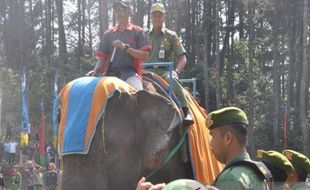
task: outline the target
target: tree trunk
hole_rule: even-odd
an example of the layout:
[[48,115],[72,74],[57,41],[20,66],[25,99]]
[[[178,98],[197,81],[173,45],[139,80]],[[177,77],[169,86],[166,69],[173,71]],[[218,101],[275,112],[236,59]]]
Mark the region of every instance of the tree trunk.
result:
[[[89,49],[92,50],[93,46],[93,38],[92,29],[91,14],[91,9],[92,3],[91,5],[91,0],[88,0],[87,12],[88,16],[88,25],[89,41]],[[93,57],[93,53],[90,53],[90,57]]]
[[[296,53],[295,55],[296,35],[296,29],[295,12],[296,14],[294,7],[295,3],[293,2],[294,3],[290,3],[290,10],[292,11],[290,15],[290,19],[289,38],[289,45],[288,49],[289,55],[289,61],[287,83],[287,88],[286,86],[287,92],[287,97],[286,101],[287,107],[287,129],[289,129],[291,125],[291,121],[293,121],[291,118],[291,106],[294,105],[294,85],[296,80],[294,76],[296,71],[295,68],[296,63],[295,59]],[[289,144],[289,142],[290,138],[287,138],[287,144]]]
[[274,5],[274,7],[273,24],[272,30],[273,34],[272,33],[273,41],[273,65],[272,69],[273,81],[273,86],[274,112],[273,130],[274,142],[274,146],[276,149],[279,148],[279,125],[280,105],[280,86],[279,65],[279,55],[278,57],[279,51],[278,53],[279,45],[279,41],[278,34],[279,36],[278,25],[279,20],[278,17],[278,0],[275,0]]
[[101,39],[104,33],[108,28],[109,26],[109,22],[108,11],[105,10],[108,10],[108,0],[100,0],[99,3],[99,20],[100,28],[99,35],[100,33],[100,37]]
[[242,39],[244,38],[244,3],[243,5],[242,0],[240,0],[239,6],[240,4],[239,15],[239,29],[238,27],[239,34],[239,38]]
[[211,5],[210,0],[204,0],[204,16],[205,20],[204,22],[205,27],[203,28],[206,32],[204,35],[203,54],[203,78],[205,98],[205,106],[206,110],[210,110],[209,101],[210,92],[209,83],[209,78],[210,80],[209,73],[209,68],[210,54],[211,28],[211,22],[210,24],[211,16]]
[[249,90],[248,98],[249,104],[249,131],[249,152],[252,157],[255,156],[254,133],[253,135],[254,127],[254,81],[253,72],[254,74],[253,68],[254,48],[254,23],[253,19],[255,11],[254,7],[254,3],[253,0],[249,0],[248,3],[248,20],[249,26],[248,24],[249,30],[248,28],[249,33],[249,37],[248,52],[249,52],[248,69],[249,78],[248,82]]
[[52,0],[46,0],[46,24],[45,22],[46,28],[46,61],[48,66],[51,66],[52,62],[52,46],[53,48],[52,41],[52,27],[51,29],[52,23]]
[[2,116],[1,118],[2,114],[2,99],[3,95],[2,90],[3,82],[2,84],[3,79],[2,78],[3,74],[1,70],[0,73],[1,73],[0,80],[1,80],[0,85],[0,137],[2,137]]
[[303,59],[302,79],[301,83],[300,94],[300,125],[302,133],[302,137],[303,151],[306,155],[309,155],[309,149],[308,136],[309,130],[307,129],[307,125],[306,118],[307,120],[306,113],[306,109],[305,105],[306,105],[305,99],[306,101],[307,88],[308,66],[308,60],[307,55],[308,51],[307,47],[308,27],[308,0],[304,0],[303,7],[303,33],[302,37]]
[[65,71],[64,70],[66,64],[67,66],[68,62],[68,56],[67,49],[66,38],[64,29],[63,18],[63,1],[61,0],[56,0],[56,5],[58,20],[58,24],[59,42],[59,61],[56,66],[58,68],[59,72],[59,77],[60,77],[59,81],[61,82],[61,87],[64,80],[64,75]]
[[144,0],[136,0],[137,4],[136,2],[136,12],[134,14],[133,19],[133,23],[139,26],[143,27],[143,22],[144,24],[143,19],[145,14],[146,8],[145,8],[146,6]]
[[227,22],[227,26],[224,40],[223,49],[222,49],[220,57],[221,57],[220,62],[221,68],[225,67],[224,66],[224,63],[226,51],[228,53],[227,72],[228,89],[227,90],[227,97],[229,104],[232,100],[233,94],[232,86],[233,86],[232,67],[233,62],[232,53],[233,53],[231,49],[232,49],[232,44],[230,48],[229,45],[229,38],[231,35],[231,43],[233,44],[234,25],[235,13],[235,2],[236,1],[228,2],[227,7],[228,5],[227,16],[228,18],[226,24]]
[[77,29],[78,35],[77,56],[76,54],[77,61],[77,65],[79,69],[77,70],[81,71],[82,65],[81,66],[82,51],[83,47],[82,46],[82,17],[81,19],[82,15],[82,7],[81,9],[82,5],[82,0],[78,0],[77,7],[78,15],[77,13],[78,17],[78,21],[77,25],[78,25]]
[[221,108],[221,77],[220,72],[221,74],[220,68],[221,70],[220,63],[220,58],[219,47],[220,43],[219,28],[219,4],[220,2],[216,0],[215,4],[215,28],[214,26],[215,32],[215,48],[215,57],[216,77],[216,108]]
[[[292,116],[295,114],[291,114],[291,109],[294,105],[294,101],[295,89],[294,85],[296,84],[296,80],[297,80],[295,76],[297,75],[297,69],[295,69],[296,65],[296,55],[295,48],[298,43],[296,41],[296,26],[297,26],[296,22],[296,18],[298,18],[298,16],[296,16],[296,12],[297,12],[295,8],[297,3],[295,1],[291,1],[289,5],[290,14],[289,21],[290,24],[289,27],[288,51],[289,55],[289,65],[288,70],[287,85],[286,90],[287,88],[287,97],[286,101],[287,107],[287,129],[288,129],[292,128],[289,126],[296,126],[295,123],[296,123]],[[287,138],[287,144],[288,146],[290,142],[290,138]]]
[[85,41],[85,33],[87,20],[86,19],[86,0],[82,0],[81,9],[81,15],[82,13],[81,17],[82,15],[81,22],[82,22],[81,29],[82,34],[81,38],[82,50],[83,57],[84,57],[84,53]]
[[191,10],[191,0],[186,0],[187,3],[185,4],[187,5],[186,8],[186,19],[185,17],[186,23],[189,23],[186,26],[186,40],[187,52],[187,56],[188,62],[191,62],[192,60],[192,38],[191,31],[192,33],[192,28],[191,15],[192,17]]

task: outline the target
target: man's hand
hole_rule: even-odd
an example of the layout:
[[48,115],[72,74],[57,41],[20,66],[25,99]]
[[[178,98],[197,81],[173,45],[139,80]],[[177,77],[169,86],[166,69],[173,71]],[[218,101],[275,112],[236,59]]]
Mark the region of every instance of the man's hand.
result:
[[87,76],[95,76],[96,74],[95,70],[93,70],[89,71],[86,75]]
[[117,48],[122,49],[126,48],[125,47],[125,45],[121,40],[117,39],[118,40],[113,41],[112,45]]
[[219,189],[213,186],[207,185],[206,186],[207,190],[219,190]]
[[162,190],[165,186],[165,184],[163,183],[159,184],[157,184],[152,186],[149,190]]
[[172,71],[172,77],[176,79],[178,79],[178,73],[176,71]]
[[138,183],[137,186],[136,190],[147,190],[153,186],[153,184],[149,182],[146,182],[146,181],[145,177],[142,177]]
[[153,185],[151,182],[146,182],[146,181],[145,177],[142,177],[140,181],[138,183],[136,190],[162,190],[165,185],[164,183],[160,184]]

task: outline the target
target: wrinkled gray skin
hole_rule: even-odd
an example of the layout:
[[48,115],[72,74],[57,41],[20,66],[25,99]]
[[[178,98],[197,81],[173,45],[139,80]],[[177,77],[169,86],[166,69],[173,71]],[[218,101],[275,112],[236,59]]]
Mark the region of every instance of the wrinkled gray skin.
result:
[[[104,133],[102,133],[102,121],[97,127],[88,155],[68,155],[63,157],[63,179],[62,190],[134,190],[139,179],[154,170],[167,156],[179,141],[180,137],[181,121],[181,117],[176,107],[166,98],[160,95],[151,93],[144,91],[140,91],[130,96],[124,93],[115,95],[109,100],[106,109],[106,114],[104,120]],[[166,166],[155,174],[149,180],[154,183],[161,182],[168,182],[174,179],[190,177],[181,158],[181,151],[180,150]]]

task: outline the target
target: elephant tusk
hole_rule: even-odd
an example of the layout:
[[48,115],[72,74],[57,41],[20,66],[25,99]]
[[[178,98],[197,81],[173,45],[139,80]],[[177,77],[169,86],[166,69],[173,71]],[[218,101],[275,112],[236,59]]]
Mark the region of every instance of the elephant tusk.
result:
[[179,125],[181,121],[180,116],[176,113],[178,112],[175,112],[173,118],[173,119],[170,124],[168,129],[168,133],[169,132],[175,128],[175,127]]

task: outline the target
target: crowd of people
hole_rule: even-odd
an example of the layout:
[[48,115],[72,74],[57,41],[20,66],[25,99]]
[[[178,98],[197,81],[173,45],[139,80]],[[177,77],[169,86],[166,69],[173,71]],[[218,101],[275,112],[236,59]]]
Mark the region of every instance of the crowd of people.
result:
[[46,153],[42,163],[42,157],[40,160],[39,151],[39,144],[31,142],[27,145],[25,143],[21,145],[9,137],[8,136],[9,140],[5,140],[5,142],[1,143],[2,146],[1,151],[2,149],[1,155],[3,155],[0,160],[0,190],[6,189],[7,190],[21,190],[25,189],[30,190],[56,190],[58,186],[59,178],[57,167],[55,163],[57,158],[56,157],[57,154],[55,149],[50,142],[45,148]]

